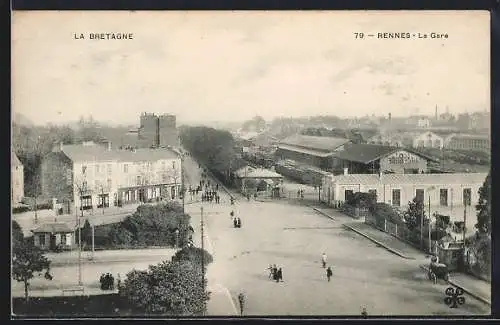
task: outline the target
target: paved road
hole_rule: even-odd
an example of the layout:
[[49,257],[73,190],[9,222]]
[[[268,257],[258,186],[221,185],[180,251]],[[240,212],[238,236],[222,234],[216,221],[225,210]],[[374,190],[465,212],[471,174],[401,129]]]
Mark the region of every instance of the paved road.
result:
[[[446,284],[434,285],[427,280],[425,274],[419,267],[420,260],[405,260],[379,247],[351,231],[344,229],[341,224],[353,220],[341,214],[333,221],[315,212],[311,208],[283,203],[237,202],[236,212],[242,219],[242,229],[233,229],[229,215],[230,205],[204,205],[208,247],[214,252],[217,272],[210,273],[211,281],[228,287],[234,302],[239,293],[243,292],[247,298],[245,314],[250,315],[359,315],[364,306],[371,315],[438,315],[489,314],[489,307],[471,298],[467,298],[467,304],[459,309],[451,309],[443,303]],[[269,280],[266,268],[272,262],[283,268],[284,283],[276,283]],[[324,270],[320,265],[321,252],[326,252],[333,269],[332,282],[327,283]],[[193,210],[191,214],[195,225],[199,222],[200,214]]]

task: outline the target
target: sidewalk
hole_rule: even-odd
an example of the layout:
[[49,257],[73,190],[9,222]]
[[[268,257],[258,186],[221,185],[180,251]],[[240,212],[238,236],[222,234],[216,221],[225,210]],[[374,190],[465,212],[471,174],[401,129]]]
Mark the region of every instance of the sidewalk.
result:
[[354,231],[359,234],[399,256],[406,259],[414,259],[418,256],[424,254],[421,252],[404,242],[389,234],[379,230],[363,222],[351,222],[344,224],[344,227]]
[[[461,273],[451,273],[449,279],[448,283],[454,286],[462,289],[468,294],[480,301],[491,306],[491,285],[489,282],[479,279],[467,274]],[[428,265],[420,265],[421,268],[427,272],[428,270]]]

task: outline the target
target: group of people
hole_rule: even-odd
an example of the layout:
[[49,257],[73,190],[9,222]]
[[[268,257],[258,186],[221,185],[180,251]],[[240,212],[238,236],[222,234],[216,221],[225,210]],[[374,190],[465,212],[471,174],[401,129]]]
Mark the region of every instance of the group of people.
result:
[[298,191],[297,189],[297,198],[305,199],[304,198],[304,191],[303,189],[299,189]]
[[283,282],[283,275],[281,266],[280,268],[278,268],[275,263],[274,265],[269,265],[268,269],[269,271],[269,279],[271,279],[277,282]]
[[241,228],[241,219],[239,217],[235,217],[234,211],[231,211],[230,215],[232,219],[234,227],[235,228]]
[[322,267],[325,268],[326,268],[326,273],[328,282],[330,282],[331,278],[333,274],[332,270],[330,266],[326,267],[327,265],[327,257],[326,253],[323,253],[322,256]]

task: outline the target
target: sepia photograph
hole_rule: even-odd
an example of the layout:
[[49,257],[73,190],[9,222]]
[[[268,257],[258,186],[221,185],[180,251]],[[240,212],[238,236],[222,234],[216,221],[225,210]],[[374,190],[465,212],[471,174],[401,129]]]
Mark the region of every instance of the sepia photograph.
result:
[[11,318],[196,317],[246,318],[311,317],[468,317],[491,315],[491,186],[490,13],[486,11],[12,11],[11,172]]

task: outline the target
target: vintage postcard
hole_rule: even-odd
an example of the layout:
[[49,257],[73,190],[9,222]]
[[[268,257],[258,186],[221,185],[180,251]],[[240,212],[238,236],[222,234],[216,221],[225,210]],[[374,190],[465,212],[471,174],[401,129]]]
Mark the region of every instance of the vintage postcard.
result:
[[12,264],[12,316],[69,318],[123,316],[205,317],[378,316],[474,316],[491,314],[490,15],[485,11],[366,11],[184,12],[14,11],[12,18],[12,134],[11,144]]

